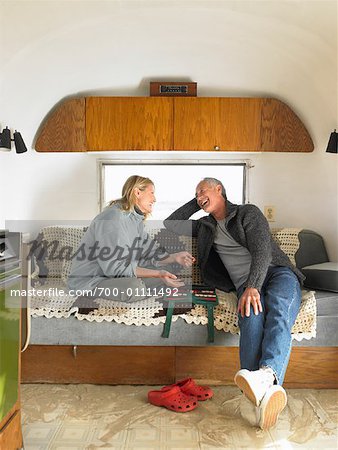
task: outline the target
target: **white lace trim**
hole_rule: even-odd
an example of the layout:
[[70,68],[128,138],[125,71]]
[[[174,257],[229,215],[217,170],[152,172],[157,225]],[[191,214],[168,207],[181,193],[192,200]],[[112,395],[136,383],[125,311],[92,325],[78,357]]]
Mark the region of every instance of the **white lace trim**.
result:
[[[39,295],[31,296],[29,300],[30,302],[30,306],[31,316],[33,317],[60,318],[68,318],[73,313],[77,312],[78,308],[72,306],[76,299],[76,297],[66,294],[62,297],[51,294],[47,295]],[[59,291],[64,290],[66,291],[66,286],[61,280],[56,278],[54,279],[50,278],[45,284],[37,283],[34,285],[36,292],[40,289],[46,293],[49,289],[52,294],[55,290]]]
[[[144,326],[157,325],[165,322],[165,316],[155,317],[163,308],[162,303],[154,298],[151,298],[130,304],[121,302],[115,302],[103,299],[96,299],[97,309],[87,314],[80,314],[77,307],[73,306],[76,298],[68,295],[58,297],[52,296],[31,297],[31,313],[32,317],[67,318],[74,313],[77,319],[100,323],[104,321],[129,325]],[[303,339],[309,339],[316,336],[316,300],[313,291],[303,291],[301,307],[292,331],[293,338],[299,341]],[[237,311],[237,296],[233,293],[225,293],[221,291],[217,291],[219,303],[214,309],[214,327],[218,330],[234,334],[239,334]],[[180,317],[190,324],[204,325],[208,324],[207,308],[201,305],[196,305],[187,313],[173,316],[173,321]],[[59,289],[66,286],[60,281],[56,283],[49,282],[43,285],[44,290],[58,286]]]

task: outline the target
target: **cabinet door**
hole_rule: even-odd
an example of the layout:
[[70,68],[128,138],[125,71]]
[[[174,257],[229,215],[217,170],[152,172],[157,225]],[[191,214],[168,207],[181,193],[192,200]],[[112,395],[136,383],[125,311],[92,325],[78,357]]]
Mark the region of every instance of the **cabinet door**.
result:
[[21,289],[21,280],[20,275],[13,275],[13,281],[0,280],[0,422],[6,417],[18,400],[19,372],[20,329],[20,298],[11,296],[11,290],[16,291]]
[[20,349],[20,327],[21,297],[14,295],[14,292],[20,293],[21,287],[21,276],[14,273],[21,271],[20,267],[13,269],[13,274],[6,273],[1,270],[0,277],[0,449],[14,450],[22,447],[22,436],[21,429],[19,392],[20,374],[20,365],[19,361]]
[[173,98],[135,97],[88,97],[86,100],[86,128],[88,151],[122,150],[170,150],[173,146]]
[[224,98],[213,97],[209,98],[174,98],[174,150],[203,150],[207,151],[211,150],[232,151],[260,151],[261,101],[261,99],[251,98]]

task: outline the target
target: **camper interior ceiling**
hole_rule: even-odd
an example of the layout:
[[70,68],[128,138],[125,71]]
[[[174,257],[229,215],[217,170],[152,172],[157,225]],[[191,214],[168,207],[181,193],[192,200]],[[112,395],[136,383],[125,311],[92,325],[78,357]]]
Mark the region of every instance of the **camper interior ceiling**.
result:
[[253,1],[104,1],[4,0],[0,2],[1,53],[0,138],[0,450],[35,449],[164,449],[337,449],[338,436],[337,369],[338,282],[337,31],[338,9],[337,0]]

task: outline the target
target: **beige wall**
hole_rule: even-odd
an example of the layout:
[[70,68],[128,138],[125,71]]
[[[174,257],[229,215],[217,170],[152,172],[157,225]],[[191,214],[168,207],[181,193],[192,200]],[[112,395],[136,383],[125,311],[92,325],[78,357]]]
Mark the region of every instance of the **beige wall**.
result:
[[[250,158],[255,166],[251,171],[249,183],[250,201],[261,207],[272,205],[276,206],[277,226],[293,226],[314,229],[324,236],[332,259],[338,259],[337,230],[337,178],[338,156],[324,153],[330,131],[337,125],[337,1],[314,1],[160,1],[19,1],[0,1],[0,43],[1,47],[0,70],[0,125],[19,128],[29,147],[44,116],[61,99],[72,94],[148,95],[148,84],[151,79],[192,80],[198,82],[200,96],[271,96],[285,101],[296,111],[307,127],[314,141],[315,149],[312,154],[263,154],[223,155],[224,158]],[[26,154],[0,152],[0,184],[1,194],[0,227],[5,227],[5,219],[89,219],[97,213],[96,155],[66,154],[38,154],[31,150]]]

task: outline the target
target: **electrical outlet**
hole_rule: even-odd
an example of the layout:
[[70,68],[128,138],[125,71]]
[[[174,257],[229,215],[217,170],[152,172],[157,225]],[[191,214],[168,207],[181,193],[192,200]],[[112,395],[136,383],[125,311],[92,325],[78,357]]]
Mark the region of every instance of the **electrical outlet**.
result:
[[271,222],[275,222],[275,207],[273,206],[265,206],[264,209],[264,214],[267,220],[267,221]]

